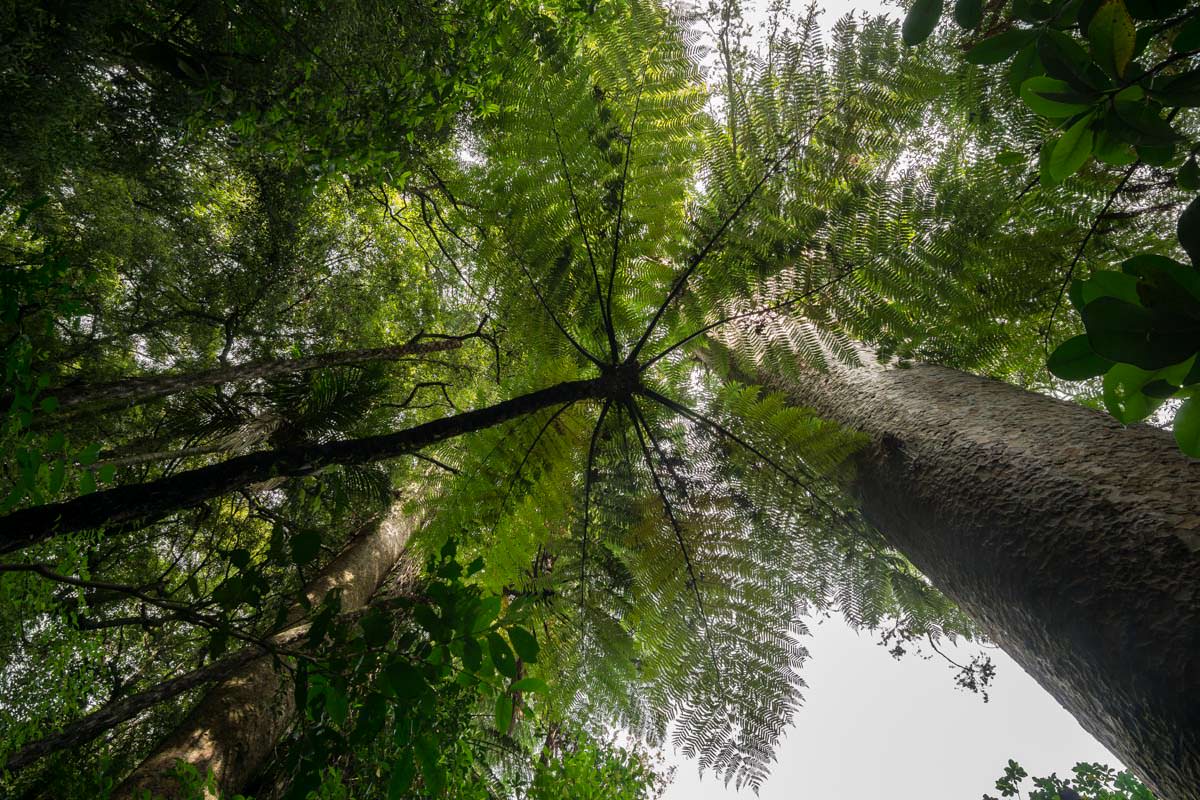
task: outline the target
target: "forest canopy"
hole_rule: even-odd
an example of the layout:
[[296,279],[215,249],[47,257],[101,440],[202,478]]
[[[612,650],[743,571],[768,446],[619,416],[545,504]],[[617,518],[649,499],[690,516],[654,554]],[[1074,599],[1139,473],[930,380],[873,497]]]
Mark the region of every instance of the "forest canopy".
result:
[[[823,28],[819,8],[775,4],[754,24],[736,3],[276,1],[96,2],[14,4],[0,14],[0,332],[5,368],[0,400],[0,792],[20,798],[653,798],[667,785],[662,749],[673,746],[728,783],[758,789],[802,700],[807,624],[830,614],[871,632],[898,657],[949,640],[1000,644],[1163,798],[1188,798],[1200,775],[1194,687],[1200,566],[1188,457],[1200,455],[1198,124],[1200,9],[1164,0],[960,0],[943,22],[941,1],[915,0],[904,19],[850,15]],[[1132,775],[1081,764],[1073,784],[1038,778],[1044,796],[1151,797]],[[984,654],[956,667],[959,686],[984,692],[993,670]],[[1001,794],[1027,776],[1010,761]],[[1073,562],[1096,580],[1059,578]]]

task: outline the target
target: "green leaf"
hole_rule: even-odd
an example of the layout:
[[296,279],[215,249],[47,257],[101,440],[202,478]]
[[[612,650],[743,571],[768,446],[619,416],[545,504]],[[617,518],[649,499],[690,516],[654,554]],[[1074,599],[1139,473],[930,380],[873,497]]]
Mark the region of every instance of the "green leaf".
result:
[[1105,70],[1116,77],[1122,76],[1133,55],[1136,39],[1136,33],[1133,20],[1122,0],[1109,0],[1101,6],[1092,19],[1087,29],[1087,34],[1093,57]]
[[498,731],[502,734],[507,734],[512,721],[513,713],[513,699],[509,694],[505,693],[498,696],[495,703],[494,716],[495,725]]
[[530,677],[514,682],[509,688],[509,692],[538,693],[545,693],[549,691],[548,685],[544,679],[537,677]]
[[1035,113],[1053,119],[1067,118],[1090,109],[1091,105],[1087,97],[1073,90],[1065,81],[1045,76],[1035,76],[1028,79],[1021,85],[1020,96]]
[[1188,0],[1128,0],[1127,4],[1129,12],[1134,18],[1142,20],[1154,20],[1167,18],[1177,13],[1187,5]]
[[981,24],[983,13],[983,0],[956,0],[954,11],[954,17],[957,24],[964,29],[973,30]]
[[488,648],[491,660],[499,673],[509,678],[515,678],[517,673],[515,657],[507,642],[495,631],[488,633],[487,638]]
[[1115,362],[1133,364],[1145,370],[1156,370],[1179,363],[1196,352],[1196,336],[1200,331],[1200,322],[1177,314],[1154,313],[1142,307],[1111,297],[1102,297],[1084,306],[1082,315],[1090,344],[1095,352]]
[[393,762],[387,788],[387,800],[401,800],[406,796],[415,776],[415,765],[412,750],[405,750],[400,757]]
[[1097,135],[1093,147],[1093,153],[1097,160],[1113,166],[1127,166],[1137,161],[1137,156],[1131,144],[1114,135],[1109,129],[1103,129]]
[[1200,190],[1200,165],[1198,165],[1196,157],[1193,154],[1180,169],[1176,175],[1176,186],[1181,189],[1188,191],[1195,191]]
[[523,662],[532,664],[537,662],[539,651],[539,643],[534,635],[523,627],[515,626],[508,629],[508,634],[514,649]]
[[1075,91],[1088,95],[1111,88],[1113,82],[1093,61],[1091,55],[1074,39],[1061,31],[1049,30],[1042,32],[1037,41],[1039,56],[1049,76],[1065,81]]
[[319,532],[314,530],[305,530],[294,535],[290,541],[290,546],[292,562],[297,565],[304,565],[315,559],[320,552],[321,542],[321,536]]
[[359,624],[363,631],[363,638],[366,645],[371,648],[377,648],[387,643],[392,637],[392,628],[389,614],[377,608],[372,610],[360,619]]
[[96,481],[94,473],[90,470],[85,470],[80,474],[79,485],[79,493],[84,495],[92,493],[96,491]]
[[382,673],[382,679],[385,689],[400,701],[410,701],[422,696],[427,687],[425,679],[420,670],[401,658],[397,658],[386,665]]
[[1051,154],[1049,167],[1051,175],[1058,182],[1076,173],[1090,157],[1093,149],[1094,135],[1091,129],[1092,115],[1085,115],[1068,129],[1058,141]]
[[1015,96],[1019,97],[1022,83],[1032,77],[1044,75],[1044,68],[1041,63],[1035,43],[1031,43],[1024,46],[1013,59],[1010,65],[1008,75],[1008,82],[1012,92]]
[[103,483],[111,483],[115,477],[116,469],[115,465],[111,464],[105,464],[96,470],[98,480]]
[[348,714],[349,706],[348,699],[344,692],[331,685],[326,687],[324,699],[325,703],[325,711],[327,715],[337,726],[341,727],[345,722]]
[[1186,53],[1200,49],[1200,16],[1189,21],[1180,28],[1172,42],[1172,49],[1178,53]]
[[1086,280],[1080,281],[1078,289],[1079,309],[1102,297],[1114,297],[1136,305],[1140,304],[1137,274],[1125,271],[1102,270],[1093,273]]
[[1141,392],[1141,388],[1151,381],[1154,373],[1129,364],[1117,364],[1105,375],[1103,383],[1103,401],[1107,410],[1117,419],[1124,424],[1131,424],[1147,418],[1163,401],[1148,397]]
[[40,402],[40,410],[46,413],[53,413],[59,406],[59,402],[56,397],[52,396],[44,397]]
[[1077,381],[1105,374],[1113,365],[1113,362],[1095,353],[1092,348],[1086,335],[1079,335],[1069,339],[1058,346],[1048,359],[1047,367],[1050,372],[1063,380]]
[[943,12],[943,0],[916,0],[906,16],[902,26],[902,39],[907,46],[915,46],[925,41],[935,28]]
[[463,652],[462,657],[464,665],[469,672],[475,672],[481,667],[483,654],[482,647],[478,640],[472,637],[468,637],[463,642]]
[[243,570],[248,566],[251,560],[251,555],[250,551],[244,548],[237,548],[230,552],[229,557],[230,563],[238,569]]
[[1005,61],[1026,46],[1031,44],[1037,36],[1037,31],[1032,29],[1011,29],[994,36],[990,37],[981,41],[969,50],[964,57],[969,63],[984,65],[996,64]]
[[1177,235],[1181,245],[1190,258],[1195,267],[1200,268],[1200,195],[1191,201],[1179,219],[1177,227]]
[[1174,435],[1179,448],[1186,454],[1194,458],[1200,458],[1200,397],[1193,397],[1186,400],[1177,411],[1174,420]]
[[496,619],[499,613],[501,606],[501,599],[499,595],[483,597],[480,601],[473,628],[473,631],[478,632],[483,630],[490,626]]

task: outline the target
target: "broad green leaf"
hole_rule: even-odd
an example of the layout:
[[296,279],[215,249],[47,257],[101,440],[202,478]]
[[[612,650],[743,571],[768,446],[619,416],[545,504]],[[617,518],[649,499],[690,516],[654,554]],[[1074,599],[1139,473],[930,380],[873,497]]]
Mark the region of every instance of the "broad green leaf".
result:
[[399,700],[406,701],[418,698],[425,692],[427,685],[424,677],[419,669],[408,663],[401,658],[397,658],[386,665],[382,673],[384,688]]
[[1025,81],[1032,77],[1043,75],[1044,71],[1035,43],[1031,43],[1024,46],[1016,55],[1011,62],[1008,73],[1008,83],[1014,95],[1019,97],[1021,86]]
[[115,477],[116,469],[115,465],[111,464],[105,464],[96,470],[98,480],[103,483],[111,483]]
[[1179,219],[1177,226],[1177,235],[1181,245],[1190,258],[1195,267],[1200,268],[1200,195],[1191,201]]
[[508,629],[508,634],[514,649],[519,657],[526,663],[536,663],[539,652],[539,645],[535,636],[523,627],[515,626]]
[[492,631],[487,636],[488,648],[491,660],[499,673],[509,678],[515,678],[517,673],[515,658],[509,645],[499,633]]
[[1093,153],[1097,160],[1113,166],[1127,166],[1137,161],[1137,156],[1131,144],[1113,135],[1108,129],[1100,131],[1097,135],[1093,147]]
[[902,26],[902,37],[905,44],[911,46],[917,45],[925,41],[935,28],[943,12],[943,0],[916,0],[906,16]]
[[1113,362],[1100,356],[1093,351],[1086,335],[1078,335],[1064,342],[1056,348],[1047,361],[1047,368],[1054,375],[1064,380],[1078,381],[1104,374],[1113,366]]
[[1178,53],[1185,53],[1200,50],[1200,17],[1195,17],[1181,27],[1172,42],[1172,49]]
[[290,541],[290,546],[292,561],[298,565],[304,565],[315,559],[320,552],[321,536],[319,531],[311,530],[305,530],[293,535]]
[[412,750],[405,750],[400,757],[393,762],[387,788],[387,800],[401,800],[406,796],[415,776],[415,765]]
[[339,728],[345,723],[349,708],[349,702],[345,693],[331,685],[326,687],[324,697],[326,714]]
[[464,665],[470,672],[476,672],[482,664],[482,660],[483,652],[479,640],[473,637],[467,637],[463,642],[463,650],[462,657]]
[[1200,332],[1200,321],[1172,314],[1153,313],[1142,307],[1111,297],[1102,297],[1084,306],[1082,315],[1090,344],[1095,352],[1115,362],[1133,364],[1145,370],[1156,370],[1179,363],[1196,351],[1196,337]]
[[1034,112],[1052,119],[1066,118],[1088,110],[1091,106],[1087,97],[1073,90],[1065,81],[1045,76],[1036,76],[1028,79],[1021,85],[1020,96]]
[[1127,4],[1129,12],[1134,18],[1142,20],[1154,20],[1163,19],[1172,16],[1184,8],[1189,0],[1128,0]]
[[1191,397],[1182,404],[1176,413],[1174,420],[1174,435],[1179,448],[1186,454],[1194,458],[1200,458],[1200,397]]
[[983,14],[983,0],[956,0],[954,11],[954,17],[957,24],[967,30],[973,30],[981,23]]
[[508,734],[513,715],[513,699],[509,694],[503,693],[496,698],[494,713],[494,718],[496,729],[502,734]]
[[537,677],[530,677],[514,682],[509,688],[509,692],[540,693],[544,693],[549,691],[549,687],[544,679]]
[[1042,33],[1036,40],[1040,59],[1048,75],[1064,81],[1075,91],[1087,94],[1111,88],[1112,82],[1108,75],[1095,64],[1090,54],[1073,38],[1059,31],[1049,30]]
[[1140,101],[1116,100],[1114,104],[1117,115],[1121,121],[1137,132],[1139,136],[1138,144],[1161,145],[1172,143],[1179,138],[1169,122],[1161,117],[1161,106]]
[[94,473],[90,470],[85,470],[80,474],[79,487],[79,493],[84,495],[92,493],[96,491],[96,481]]
[[1050,173],[1056,180],[1060,181],[1076,173],[1090,157],[1092,153],[1094,135],[1091,129],[1092,116],[1087,114],[1070,127],[1057,142],[1050,158]]
[[1135,47],[1136,35],[1133,21],[1122,0],[1109,0],[1101,6],[1092,19],[1087,29],[1087,34],[1094,59],[1107,71],[1117,77],[1121,77],[1130,61]]
[[983,40],[967,51],[964,57],[969,63],[984,65],[995,64],[1003,62],[1034,41],[1037,35],[1037,31],[1032,29],[1012,29]]
[[1085,280],[1079,282],[1079,306],[1080,310],[1088,304],[1102,297],[1114,297],[1136,305],[1140,303],[1137,287],[1138,283],[1137,274],[1124,271],[1120,272],[1112,270],[1102,270],[1093,273]]
[[1130,364],[1117,364],[1105,376],[1103,382],[1103,401],[1107,410],[1122,423],[1129,424],[1145,419],[1160,406],[1163,400],[1147,397],[1140,389],[1152,380],[1155,372],[1140,369]]
[[472,631],[479,632],[492,625],[500,611],[501,607],[501,598],[497,595],[481,598]]
[[1192,155],[1180,169],[1176,175],[1176,186],[1181,189],[1188,191],[1195,191],[1200,190],[1200,165],[1198,165],[1196,157]]

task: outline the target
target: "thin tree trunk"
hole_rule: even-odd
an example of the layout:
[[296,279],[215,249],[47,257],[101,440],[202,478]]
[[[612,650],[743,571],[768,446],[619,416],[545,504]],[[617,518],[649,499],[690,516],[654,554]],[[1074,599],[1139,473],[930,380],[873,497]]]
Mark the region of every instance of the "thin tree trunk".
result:
[[457,436],[490,427],[553,405],[600,397],[614,388],[613,377],[565,382],[487,407],[442,418],[398,432],[362,438],[252,453],[145,483],[122,486],[62,502],[27,508],[0,517],[0,553],[12,552],[61,533],[110,526],[147,523],[166,514],[243,487],[278,477],[293,477],[311,474],[329,466],[369,463],[402,456]]
[[[194,766],[202,777],[212,773],[220,796],[231,795],[242,789],[269,757],[276,744],[290,724],[296,710],[289,675],[276,668],[270,655],[256,657],[208,692],[186,719],[160,743],[112,795],[112,800],[134,800],[148,791],[152,797],[173,800],[183,797],[173,772],[180,761]],[[342,610],[349,611],[363,607],[402,557],[410,536],[422,522],[421,515],[407,514],[398,501],[379,525],[357,539],[322,571],[304,590],[310,603],[317,604],[331,591],[340,589]],[[293,613],[293,623],[301,615],[298,607]]]
[[[88,384],[47,389],[44,394],[57,398],[56,415],[69,415],[85,408],[130,407],[174,394],[229,382],[265,379],[292,373],[332,367],[383,361],[394,361],[406,356],[418,355],[460,348],[464,340],[473,334],[463,336],[414,341],[396,346],[339,351],[297,358],[266,359],[177,375],[134,376],[103,384]],[[6,410],[11,403],[11,398],[4,398],[3,406]]]
[[1196,800],[1200,790],[1200,463],[1181,455],[1168,432],[1142,425],[1125,428],[1108,415],[992,380],[933,365],[897,369],[874,365],[809,375],[801,382],[789,383],[772,374],[759,374],[761,383],[784,390],[794,402],[869,435],[872,443],[859,454],[854,490],[868,519],[937,586],[976,620],[980,627],[1061,703],[1093,735],[1166,800]]

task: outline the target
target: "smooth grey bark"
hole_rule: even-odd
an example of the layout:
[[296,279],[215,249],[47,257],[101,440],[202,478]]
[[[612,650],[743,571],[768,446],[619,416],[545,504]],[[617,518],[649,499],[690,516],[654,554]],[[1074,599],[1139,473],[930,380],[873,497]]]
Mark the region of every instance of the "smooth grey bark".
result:
[[1126,428],[1105,414],[996,381],[929,364],[902,369],[870,365],[857,368],[838,367],[791,382],[760,370],[758,382],[784,391],[795,403],[869,435],[870,443],[859,455],[853,489],[867,518],[941,590],[954,600],[1091,733],[1165,800],[1197,800],[1200,788],[1200,463],[1181,454],[1169,433],[1143,424]]
[[[220,797],[238,792],[261,767],[292,720],[295,710],[289,675],[276,669],[269,654],[251,660],[207,693],[186,719],[157,746],[112,795],[112,800],[135,800],[148,790],[152,796],[175,800],[182,797],[173,771],[179,760],[195,766],[201,775],[213,774]],[[341,590],[341,608],[347,612],[364,606],[402,557],[410,536],[422,522],[422,514],[406,513],[398,501],[379,524],[357,538],[304,589],[310,603],[318,603],[332,590]],[[302,626],[299,606],[294,610],[292,621]]]
[[[459,337],[441,337],[430,340],[418,340],[395,346],[338,351],[297,358],[266,359],[183,374],[133,376],[109,383],[59,387],[46,390],[44,395],[56,397],[58,404],[55,415],[69,415],[85,408],[130,407],[174,394],[229,382],[264,379],[292,373],[332,367],[384,361],[392,361],[409,356],[420,355],[460,348],[464,340],[478,334],[469,334]],[[3,404],[6,409],[11,400],[7,398]]]

